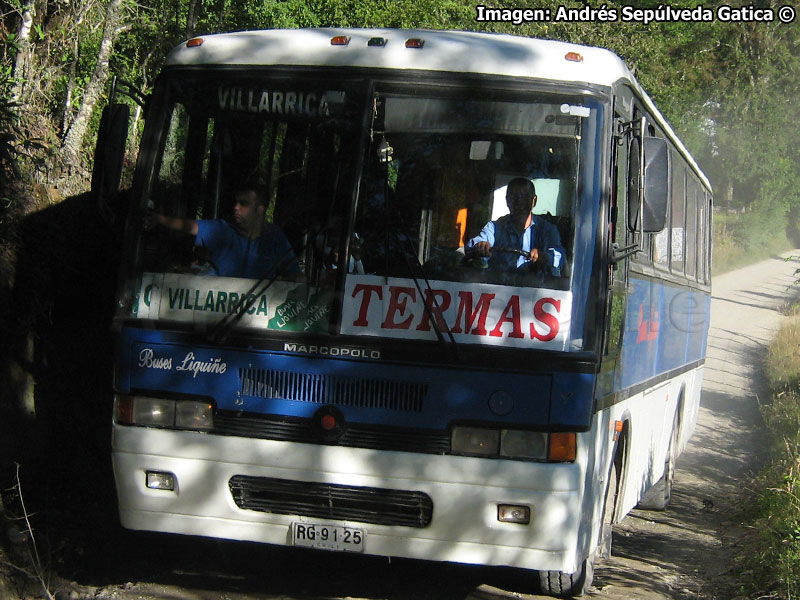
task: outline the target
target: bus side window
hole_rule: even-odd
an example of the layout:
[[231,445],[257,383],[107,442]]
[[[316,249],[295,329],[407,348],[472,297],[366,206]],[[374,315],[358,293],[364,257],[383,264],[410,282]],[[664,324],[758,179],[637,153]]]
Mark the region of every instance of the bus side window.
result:
[[693,176],[688,179],[687,186],[686,221],[686,258],[685,269],[687,278],[691,279],[695,279],[697,271],[697,210],[701,193],[701,189],[698,181]]
[[671,233],[671,267],[674,274],[682,275],[684,271],[685,249],[685,224],[686,170],[682,162],[675,161],[673,171]]

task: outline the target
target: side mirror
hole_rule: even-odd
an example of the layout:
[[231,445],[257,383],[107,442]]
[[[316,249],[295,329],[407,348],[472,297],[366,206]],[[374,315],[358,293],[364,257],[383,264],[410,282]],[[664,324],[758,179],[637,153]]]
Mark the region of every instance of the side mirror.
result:
[[641,146],[639,138],[634,138],[630,145],[628,176],[628,225],[631,231],[638,231],[641,216],[641,231],[646,232],[660,232],[666,225],[667,208],[669,204],[669,150],[665,139],[651,137],[644,137]]
[[642,225],[643,231],[656,233],[664,229],[666,224],[667,208],[669,204],[669,152],[666,140],[647,136],[644,140],[644,192],[643,221]]
[[95,149],[91,188],[100,211],[109,219],[113,221],[113,212],[109,205],[109,200],[114,197],[119,190],[126,147],[130,114],[130,107],[125,104],[110,104],[103,109]]

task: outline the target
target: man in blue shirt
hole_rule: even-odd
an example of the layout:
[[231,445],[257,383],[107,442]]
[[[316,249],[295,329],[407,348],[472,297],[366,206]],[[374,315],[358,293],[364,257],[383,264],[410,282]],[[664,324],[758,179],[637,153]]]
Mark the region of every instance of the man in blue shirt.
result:
[[290,244],[279,227],[265,222],[266,198],[252,187],[237,191],[234,195],[234,204],[230,221],[222,219],[206,220],[194,220],[154,213],[152,217],[159,225],[195,236],[195,246],[204,249],[211,267],[209,274],[231,277],[254,278],[270,278],[280,275],[297,276],[300,271]]
[[541,217],[531,214],[537,200],[534,183],[525,178],[519,177],[511,180],[507,187],[506,200],[510,213],[486,224],[478,235],[466,243],[466,257],[481,257],[488,258],[488,267],[510,272],[518,271],[539,270],[548,275],[560,276],[565,254],[557,227]]

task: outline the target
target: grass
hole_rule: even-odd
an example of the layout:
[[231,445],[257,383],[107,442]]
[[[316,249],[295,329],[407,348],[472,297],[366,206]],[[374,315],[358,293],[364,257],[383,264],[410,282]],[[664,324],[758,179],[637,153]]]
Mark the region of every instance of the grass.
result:
[[800,307],[795,306],[770,345],[765,360],[765,371],[771,394],[769,401],[762,405],[762,412],[770,437],[770,453],[767,465],[755,480],[755,489],[761,490],[750,508],[747,520],[753,534],[742,549],[743,562],[750,567],[750,586],[753,597],[791,599],[800,599],[800,313]]
[[786,217],[756,212],[731,214],[716,210],[714,214],[713,231],[712,275],[718,275],[749,264],[763,260],[796,247],[789,239],[786,233]]

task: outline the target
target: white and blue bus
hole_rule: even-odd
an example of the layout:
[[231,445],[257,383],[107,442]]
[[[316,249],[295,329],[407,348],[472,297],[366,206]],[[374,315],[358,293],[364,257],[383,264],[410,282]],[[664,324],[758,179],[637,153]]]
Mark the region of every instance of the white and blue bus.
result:
[[[688,441],[697,418],[710,304],[711,185],[622,61],[607,50],[505,35],[419,30],[312,29],[221,34],[193,38],[172,51],[149,99],[127,226],[116,323],[113,458],[121,522],[126,528],[428,560],[515,567],[536,572],[545,594],[579,595],[590,585],[595,558],[609,553],[611,525],[635,507],[666,507],[677,457]],[[561,268],[501,270],[471,258],[465,248],[485,224],[509,212],[504,197],[509,180],[522,177],[535,184],[535,220],[549,222],[561,237]],[[236,213],[241,189],[258,190],[264,231],[284,236],[289,245],[269,269],[241,274],[219,269],[194,229],[148,225],[149,213],[188,223],[219,220]],[[108,160],[107,140],[99,151]]]

